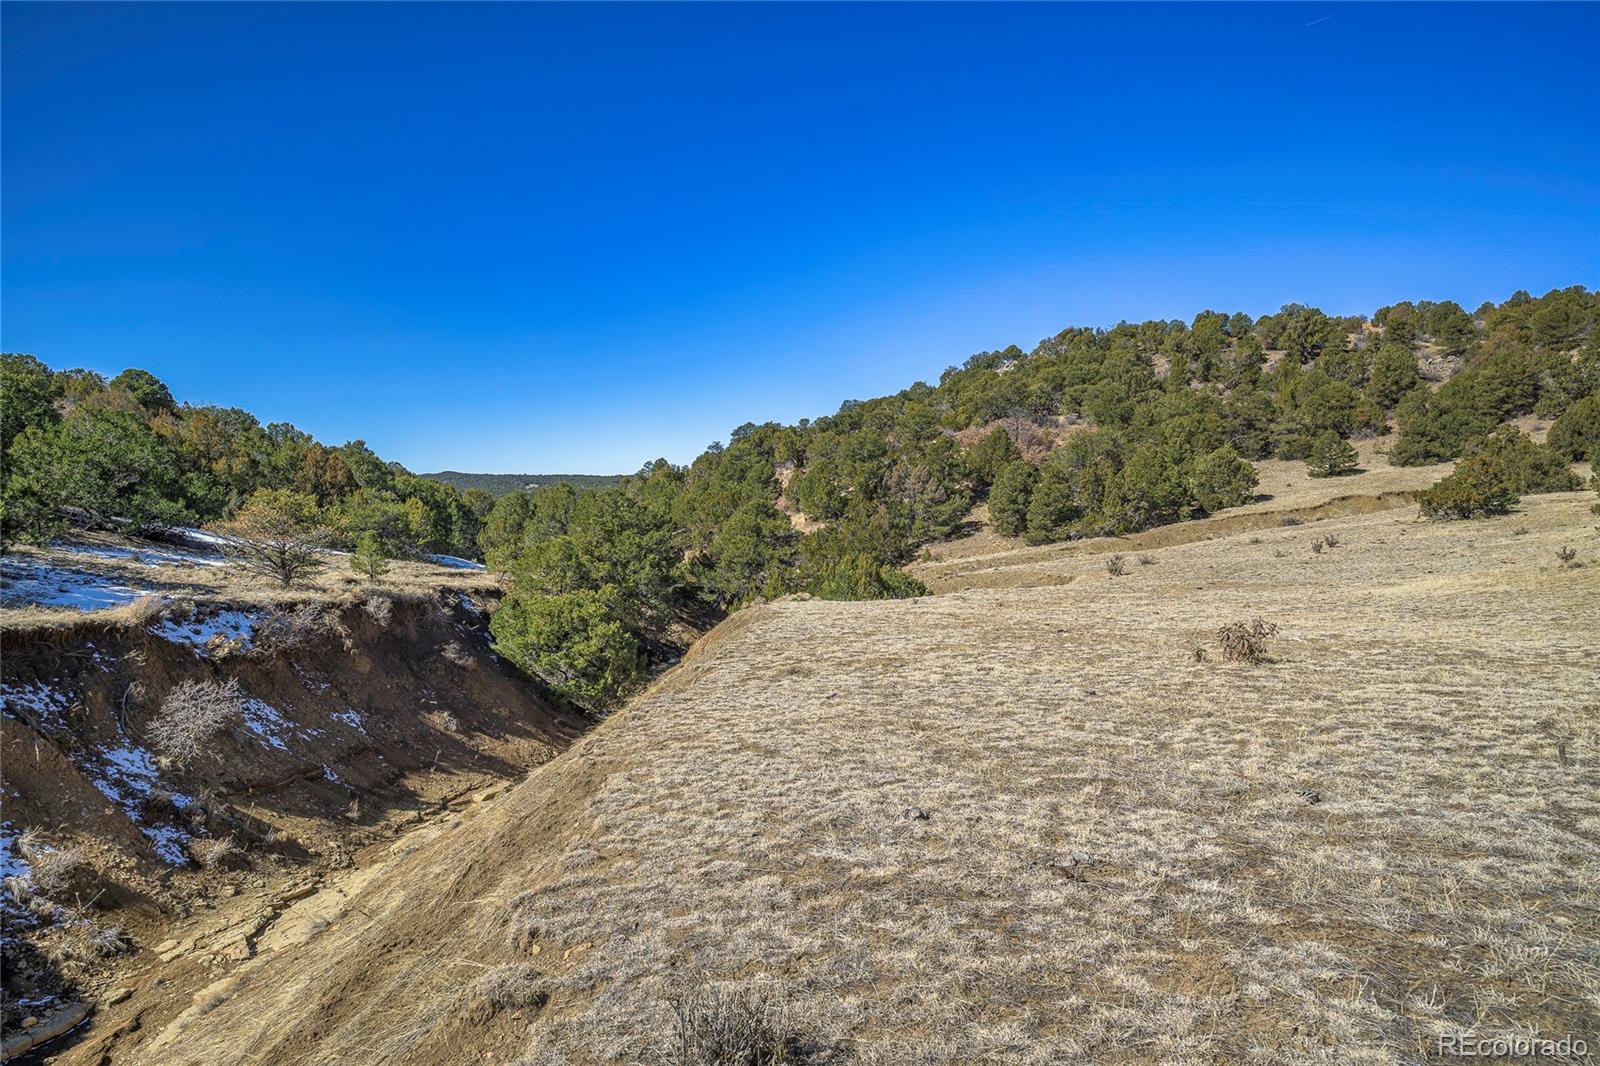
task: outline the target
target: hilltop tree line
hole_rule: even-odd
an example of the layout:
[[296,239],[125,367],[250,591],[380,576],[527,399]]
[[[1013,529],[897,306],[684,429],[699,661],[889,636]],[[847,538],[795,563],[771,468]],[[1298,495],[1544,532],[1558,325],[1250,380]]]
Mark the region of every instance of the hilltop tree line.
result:
[[[427,482],[377,458],[359,442],[327,449],[287,426],[260,427],[243,411],[175,406],[159,382],[136,370],[105,383],[81,372],[54,374],[27,357],[6,357],[7,390],[28,397],[6,419],[6,526],[37,537],[70,516],[152,523],[229,516],[263,488],[309,496],[350,546],[371,532],[385,550],[481,554],[491,569],[510,575],[510,590],[491,623],[500,651],[571,699],[594,708],[615,702],[670,653],[669,630],[684,617],[793,593],[840,599],[915,596],[925,589],[903,569],[925,543],[955,535],[983,502],[997,531],[1037,543],[1137,531],[1214,512],[1253,498],[1256,459],[1305,460],[1310,476],[1338,476],[1355,468],[1351,439],[1395,431],[1389,462],[1411,465],[1464,457],[1455,488],[1442,481],[1436,515],[1483,513],[1515,494],[1577,487],[1568,465],[1600,451],[1600,296],[1579,286],[1466,310],[1449,301],[1391,304],[1369,317],[1338,318],[1298,304],[1261,318],[1206,310],[1192,319],[1063,330],[1027,353],[1016,347],[980,353],[928,383],[792,425],[746,423],[682,468],[659,459],[616,484],[590,492],[563,483],[499,496]],[[1546,445],[1537,445],[1504,422],[1529,412],[1554,419]]]
[[72,525],[144,534],[168,527],[203,524],[234,516],[252,502],[288,511],[328,528],[332,545],[351,549],[363,533],[374,532],[389,555],[403,557],[428,553],[477,554],[477,535],[494,497],[480,490],[462,491],[413,475],[397,463],[383,461],[359,440],[330,448],[287,422],[262,424],[242,409],[178,404],[165,384],[145,370],[130,369],[110,379],[86,370],[54,371],[31,355],[0,355],[0,449],[5,461],[0,527],[6,541],[44,542]]

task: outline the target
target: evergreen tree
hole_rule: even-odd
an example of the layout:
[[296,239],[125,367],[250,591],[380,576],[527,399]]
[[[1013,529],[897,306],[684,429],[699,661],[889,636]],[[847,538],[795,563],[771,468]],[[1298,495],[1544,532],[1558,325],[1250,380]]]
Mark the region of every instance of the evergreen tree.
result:
[[389,571],[390,556],[384,547],[382,540],[375,532],[369,530],[360,534],[355,548],[350,556],[351,569],[366,576],[369,581],[375,582]]
[[1036,469],[1019,459],[1006,464],[996,475],[988,500],[989,515],[996,531],[1004,536],[1019,536],[1027,529],[1029,512],[1038,475]]
[[1339,476],[1354,472],[1359,464],[1357,450],[1335,431],[1329,430],[1320,435],[1312,447],[1306,461],[1308,475],[1315,478]]

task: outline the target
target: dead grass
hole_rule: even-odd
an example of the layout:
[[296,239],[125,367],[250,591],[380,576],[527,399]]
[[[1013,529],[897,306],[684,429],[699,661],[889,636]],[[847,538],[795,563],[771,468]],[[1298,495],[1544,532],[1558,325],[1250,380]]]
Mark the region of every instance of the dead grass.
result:
[[[335,556],[328,568],[292,590],[282,590],[272,581],[253,577],[235,567],[176,563],[148,566],[132,560],[89,557],[57,548],[17,545],[10,551],[25,558],[109,576],[131,588],[151,589],[149,595],[119,607],[87,612],[65,607],[13,606],[0,607],[0,630],[79,629],[138,627],[153,621],[171,607],[171,600],[221,601],[242,608],[276,608],[304,602],[337,602],[374,597],[431,597],[440,589],[498,596],[501,582],[496,575],[411,560],[395,560],[382,581],[357,589],[348,584],[341,556]],[[83,534],[77,539],[96,546],[161,551],[169,546],[100,534]]]
[[[674,1039],[671,974],[702,973],[713,983],[769,981],[810,1033],[849,1038],[851,1061],[871,1064],[1222,1063],[1416,1064],[1437,1035],[1454,1030],[1594,1033],[1600,1010],[1600,679],[1593,655],[1600,567],[1554,568],[1559,545],[1594,545],[1590,493],[1527,497],[1519,514],[1472,523],[1426,524],[1408,507],[1323,519],[1345,546],[1313,558],[1302,531],[1270,525],[1162,547],[1138,580],[1080,580],[1105,562],[1083,551],[1036,557],[1037,583],[880,603],[780,602],[738,615],[671,675],[482,815],[406,856],[350,902],[362,917],[266,959],[237,994],[165,1050],[165,1062],[427,1063],[484,1058],[558,1063],[628,1063]],[[463,1028],[452,1014],[464,966],[425,964],[443,945],[479,966],[514,961],[536,969],[550,1000],[534,1020]],[[1186,654],[1228,622],[1260,616],[1281,626],[1270,661],[1251,669]]]

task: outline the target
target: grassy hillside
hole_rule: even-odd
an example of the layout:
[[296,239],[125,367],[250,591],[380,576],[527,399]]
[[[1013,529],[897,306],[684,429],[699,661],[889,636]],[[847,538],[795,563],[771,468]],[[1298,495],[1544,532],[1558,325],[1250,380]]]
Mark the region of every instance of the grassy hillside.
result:
[[[147,1060],[171,1063],[525,1061],[535,1063],[632,1063],[675,1040],[671,1000],[683,987],[710,979],[781,1004],[797,1042],[858,1063],[1256,1062],[1411,1063],[1444,1032],[1592,1032],[1600,1015],[1600,737],[1592,643],[1600,568],[1588,493],[1528,496],[1516,513],[1467,525],[1421,521],[1411,506],[1336,516],[1340,487],[1323,484],[1253,530],[1225,516],[1193,523],[1185,543],[1147,543],[1113,574],[1106,539],[1036,548],[999,544],[969,573],[944,565],[939,597],[871,602],[784,601],[736,613],[666,678],[482,814],[384,866],[314,936],[253,961],[197,997],[189,1013],[143,1049]],[[1218,627],[1259,617],[1280,627],[1259,664],[1221,661]],[[1005,588],[982,587],[994,566],[1014,571]]]
[[560,483],[568,484],[578,489],[604,489],[620,484],[627,475],[553,474],[495,474],[442,471],[418,476],[443,483],[463,492],[474,487],[498,496],[517,491],[530,491]]

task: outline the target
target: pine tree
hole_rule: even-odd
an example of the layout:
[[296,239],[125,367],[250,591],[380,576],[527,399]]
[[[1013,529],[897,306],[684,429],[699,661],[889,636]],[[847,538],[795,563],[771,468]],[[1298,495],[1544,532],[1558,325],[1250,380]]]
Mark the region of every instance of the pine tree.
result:
[[1335,431],[1329,430],[1321,434],[1313,445],[1306,461],[1309,476],[1318,478],[1345,475],[1357,469],[1358,457],[1356,450]]
[[350,558],[351,569],[366,576],[369,581],[376,581],[388,572],[390,557],[381,540],[373,530],[362,533]]

